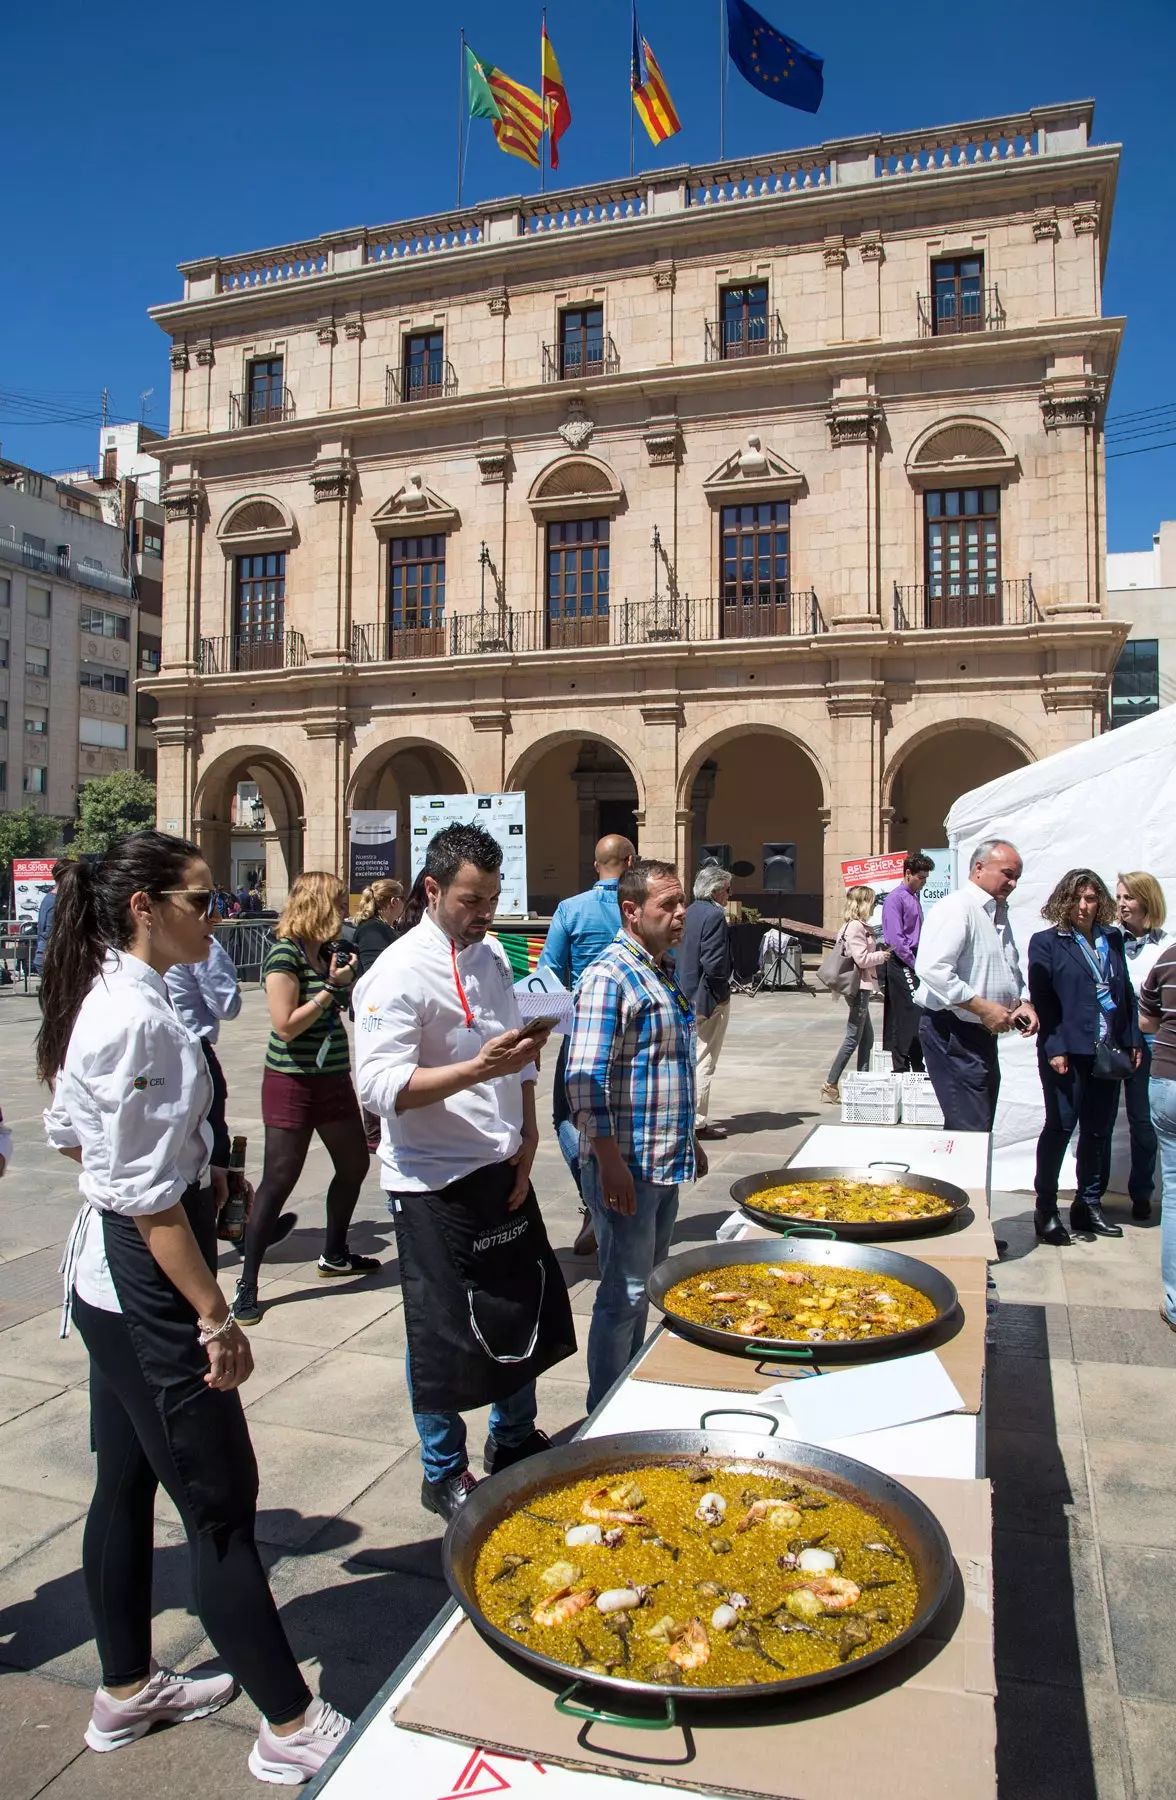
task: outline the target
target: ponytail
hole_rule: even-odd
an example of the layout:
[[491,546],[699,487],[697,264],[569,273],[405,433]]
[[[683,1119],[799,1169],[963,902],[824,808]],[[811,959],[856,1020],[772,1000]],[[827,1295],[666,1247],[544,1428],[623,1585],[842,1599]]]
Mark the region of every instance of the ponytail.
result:
[[393,899],[403,897],[403,885],[397,880],[389,878],[379,878],[363,890],[355,918],[357,924],[366,922],[376,917],[379,909]]
[[133,893],[143,891],[157,896],[166,888],[182,886],[186,866],[202,855],[196,844],[155,830],[121,839],[99,862],[89,858],[58,865],[56,899],[52,927],[44,955],[40,992],[42,1023],[36,1041],[36,1070],[39,1080],[51,1086],[61,1068],[81,1004],[100,972],[108,949],[124,949],[134,934],[129,902]]

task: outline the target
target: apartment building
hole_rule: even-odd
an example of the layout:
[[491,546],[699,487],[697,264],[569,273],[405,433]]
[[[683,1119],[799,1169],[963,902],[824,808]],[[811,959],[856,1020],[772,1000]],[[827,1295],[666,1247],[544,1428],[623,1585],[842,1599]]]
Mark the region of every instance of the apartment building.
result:
[[63,820],[75,817],[78,789],[87,778],[135,766],[134,685],[138,651],[138,622],[133,583],[124,563],[125,531],[105,520],[100,500],[82,487],[0,458],[0,811],[28,804]]
[[591,844],[603,829],[628,829],[646,852],[693,867],[705,842],[758,864],[766,841],[795,846],[792,913],[815,918],[839,901],[841,858],[941,842],[944,813],[961,791],[1102,729],[1109,674],[1126,631],[1106,610],[1102,419],[1124,321],[1103,316],[1101,299],[1119,151],[1092,141],[1093,106],[1083,103],[890,136],[854,138],[737,163],[677,169],[181,265],[183,295],[152,314],[171,340],[170,437],[157,445],[168,528],[158,726],[161,823],[196,835],[220,880],[233,866],[238,788],[257,784],[271,903],[301,866],[342,868],[352,809],[397,806],[406,867],[409,800],[414,793],[526,791],[531,907],[541,911],[589,878]]
[[1176,520],[1166,520],[1154,534],[1150,550],[1114,553],[1107,556],[1107,600],[1109,617],[1127,622],[1130,631],[1113,672],[1108,719],[1112,729],[1176,701]]

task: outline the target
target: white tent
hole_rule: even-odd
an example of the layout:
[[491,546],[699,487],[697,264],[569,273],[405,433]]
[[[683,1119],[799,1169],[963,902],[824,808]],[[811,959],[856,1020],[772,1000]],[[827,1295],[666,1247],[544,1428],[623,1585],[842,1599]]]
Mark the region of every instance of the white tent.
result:
[[[1099,872],[1113,892],[1119,871],[1145,868],[1159,879],[1169,903],[1169,930],[1176,921],[1176,706],[1002,776],[960,797],[945,821],[957,884],[967,878],[970,851],[983,839],[1000,835],[1015,844],[1024,858],[1024,875],[1010,902],[1010,918],[1024,968],[1031,935],[1045,926],[1039,910],[1056,882],[1071,867],[1088,866]],[[1034,1043],[1010,1033],[1000,1039],[1002,1086],[994,1138],[993,1186],[1004,1191],[1032,1188],[1036,1142],[1044,1117]],[[1111,1186],[1122,1192],[1126,1174],[1126,1129],[1121,1107]],[[1063,1173],[1063,1183],[1073,1186],[1072,1154]]]

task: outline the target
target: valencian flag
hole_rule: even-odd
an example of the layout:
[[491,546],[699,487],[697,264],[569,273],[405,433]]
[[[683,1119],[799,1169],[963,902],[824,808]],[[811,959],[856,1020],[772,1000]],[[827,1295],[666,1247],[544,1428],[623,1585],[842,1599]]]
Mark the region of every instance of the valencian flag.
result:
[[681,130],[681,124],[662,74],[649,44],[639,33],[636,10],[634,6],[631,75],[633,104],[653,143],[660,144]]
[[780,31],[744,0],[726,0],[728,31],[728,52],[731,60],[750,85],[779,102],[810,113],[818,111],[823,95],[823,60]]
[[467,44],[466,53],[469,110],[470,116],[490,118],[499,149],[528,161],[535,168],[539,168],[539,144],[544,127],[543,106],[539,96],[532,90],[513,80],[482,59]]
[[548,129],[550,165],[553,170],[558,168],[558,141],[573,120],[571,110],[557,59],[546,30],[546,18],[544,14],[542,33],[541,89],[545,120]]

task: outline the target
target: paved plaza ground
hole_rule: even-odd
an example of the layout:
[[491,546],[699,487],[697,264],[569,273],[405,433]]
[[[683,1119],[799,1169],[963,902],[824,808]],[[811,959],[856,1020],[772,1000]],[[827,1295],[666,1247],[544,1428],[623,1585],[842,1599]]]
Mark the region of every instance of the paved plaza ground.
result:
[[[996,1273],[1002,1301],[988,1365],[988,1472],[994,1482],[1000,1800],[1170,1800],[1176,1793],[1176,1436],[1176,1339],[1158,1318],[1158,1231],[1128,1223],[1123,1240],[1053,1250],[1035,1245],[1027,1195],[995,1199],[1008,1252]],[[98,1670],[80,1574],[81,1535],[91,1481],[84,1351],[78,1338],[58,1342],[59,1255],[77,1204],[73,1170],[44,1147],[32,1060],[36,999],[0,990],[0,1102],[17,1141],[15,1165],[0,1186],[0,1786],[6,1800],[183,1800],[257,1795],[245,1762],[255,1715],[244,1697],[215,1719],[156,1734],[118,1755],[94,1756],[81,1741]],[[300,1225],[267,1265],[262,1293],[267,1315],[252,1333],[257,1369],[244,1394],[261,1470],[260,1538],[285,1624],[311,1685],[352,1715],[360,1710],[446,1598],[439,1557],[440,1524],[418,1506],[420,1472],[403,1376],[404,1336],[393,1239],[374,1172],[362,1194],[352,1244],[385,1257],[380,1276],[342,1291],[315,1278],[328,1164],[316,1145],[295,1198]],[[683,1198],[677,1241],[708,1241],[729,1208],[727,1188],[736,1175],[775,1165],[823,1113],[816,1096],[845,1014],[825,997],[791,994],[738,1000],[713,1093],[715,1112],[732,1126],[728,1142],[712,1146],[711,1174]],[[174,1512],[161,1496],[157,1528],[155,1650],[162,1661],[189,1667],[212,1655],[189,1606],[185,1550]],[[252,1175],[260,1163],[259,1085],[266,1029],[262,996],[251,989],[241,1018],[222,1037],[234,1130],[248,1132]],[[573,1189],[549,1132],[536,1163],[535,1184],[585,1328],[596,1269],[570,1254],[578,1216]],[[573,1428],[584,1412],[584,1350],[541,1381],[541,1423],[552,1433]],[[221,1279],[231,1294],[236,1256],[225,1255]],[[479,1459],[485,1421],[470,1423]]]

